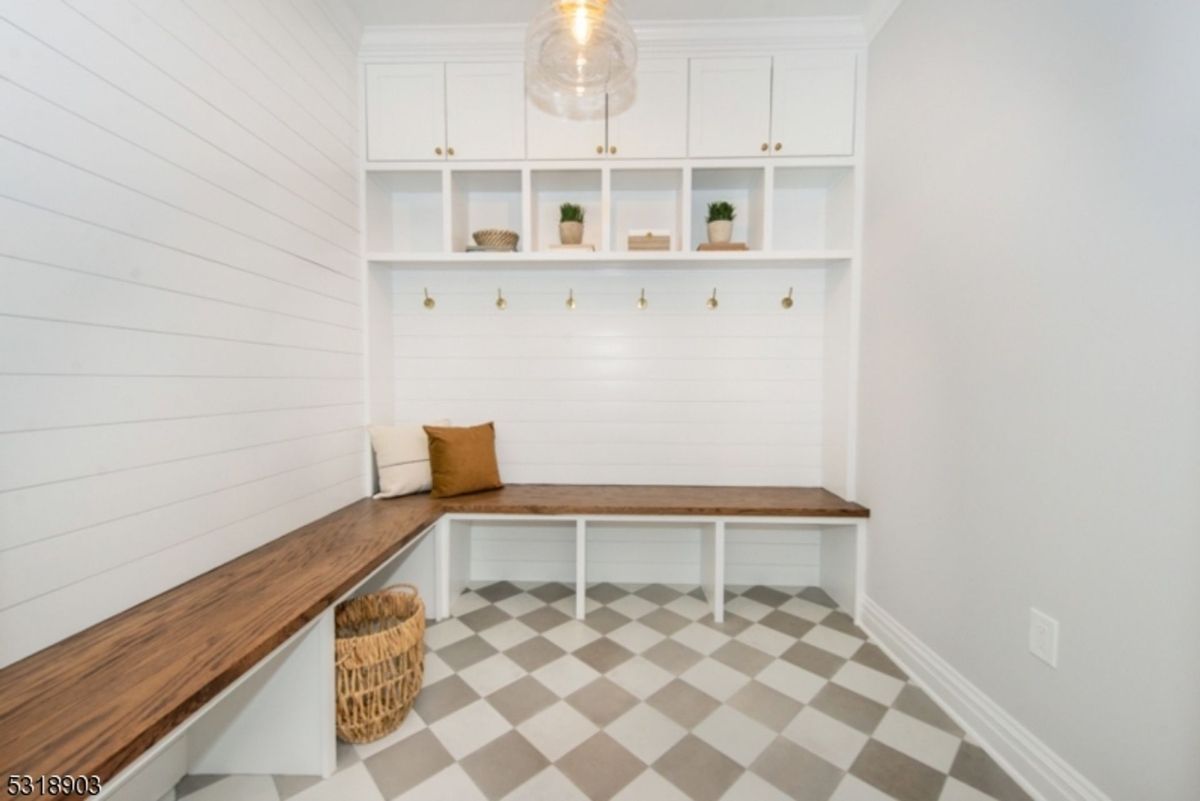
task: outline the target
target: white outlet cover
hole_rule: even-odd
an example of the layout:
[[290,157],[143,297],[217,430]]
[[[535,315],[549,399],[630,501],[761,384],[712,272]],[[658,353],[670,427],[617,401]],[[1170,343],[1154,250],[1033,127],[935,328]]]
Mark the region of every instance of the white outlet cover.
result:
[[1057,620],[1035,608],[1030,608],[1029,651],[1052,667],[1057,667],[1058,655],[1059,624]]

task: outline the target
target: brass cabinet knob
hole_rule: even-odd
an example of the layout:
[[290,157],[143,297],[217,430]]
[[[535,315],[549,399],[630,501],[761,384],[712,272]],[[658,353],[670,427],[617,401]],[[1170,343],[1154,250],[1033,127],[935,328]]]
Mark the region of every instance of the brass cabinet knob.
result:
[[782,144],[781,142],[777,142],[774,147],[774,150],[777,152],[781,150],[782,148]]
[[610,146],[609,150],[610,154],[616,154],[617,152],[617,147],[615,146]]
[[599,154],[603,154],[604,152],[604,146],[602,145],[597,145],[596,149],[596,153]]
[[766,153],[769,149],[769,144],[765,142],[761,145],[761,150]]
[[435,148],[435,154],[441,156],[443,153],[443,149],[439,146]]
[[447,153],[450,157],[455,155],[455,151],[453,147],[451,147],[447,149]]

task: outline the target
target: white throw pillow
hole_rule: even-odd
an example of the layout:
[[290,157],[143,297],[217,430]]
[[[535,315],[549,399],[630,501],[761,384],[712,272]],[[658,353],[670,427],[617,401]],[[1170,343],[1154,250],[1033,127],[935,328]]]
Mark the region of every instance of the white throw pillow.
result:
[[[373,425],[368,427],[375,456],[378,479],[379,491],[374,497],[378,499],[396,497],[430,490],[432,486],[428,440],[422,424],[405,424],[394,426]],[[449,420],[440,420],[428,424],[440,426],[449,425]]]

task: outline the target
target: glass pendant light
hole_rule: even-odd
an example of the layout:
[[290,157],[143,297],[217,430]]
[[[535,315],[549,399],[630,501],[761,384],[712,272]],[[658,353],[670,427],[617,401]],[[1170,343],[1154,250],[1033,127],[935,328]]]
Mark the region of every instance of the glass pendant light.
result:
[[626,103],[632,97],[637,56],[637,46],[633,29],[622,12],[618,0],[548,0],[546,6],[530,23],[526,37],[526,80],[528,93],[537,105],[550,113],[576,118],[595,118],[604,115],[606,102]]

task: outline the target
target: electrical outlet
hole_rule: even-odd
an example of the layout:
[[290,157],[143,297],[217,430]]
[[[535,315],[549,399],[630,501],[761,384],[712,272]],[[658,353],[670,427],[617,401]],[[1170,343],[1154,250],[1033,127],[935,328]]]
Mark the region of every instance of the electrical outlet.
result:
[[1035,608],[1030,608],[1029,651],[1051,666],[1056,668],[1058,659],[1058,642],[1059,626],[1058,621]]

